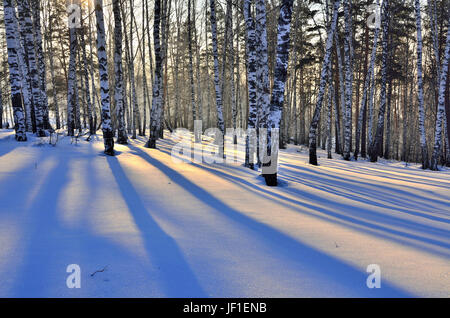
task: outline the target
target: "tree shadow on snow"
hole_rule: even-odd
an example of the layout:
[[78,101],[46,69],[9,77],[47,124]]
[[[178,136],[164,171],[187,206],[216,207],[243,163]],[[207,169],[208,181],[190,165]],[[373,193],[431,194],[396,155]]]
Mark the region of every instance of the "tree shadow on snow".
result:
[[132,217],[140,232],[150,259],[156,263],[161,271],[162,281],[167,293],[167,297],[207,297],[206,293],[200,285],[195,275],[184,258],[175,240],[164,231],[152,217],[133,185],[126,175],[117,158],[108,156],[107,161],[121,192],[122,196],[128,207]]
[[[279,257],[286,258],[296,263],[302,268],[306,268],[320,276],[326,277],[326,280],[340,287],[347,292],[359,297],[409,297],[414,296],[384,280],[382,289],[367,289],[366,284],[367,274],[337,259],[322,252],[305,245],[268,225],[258,222],[234,209],[215,197],[205,190],[189,180],[179,173],[153,157],[139,147],[129,144],[129,148],[137,155],[162,172],[170,179],[191,194],[191,195],[210,207],[212,211],[216,211],[229,219],[244,226],[251,231],[271,248],[274,258]],[[335,294],[339,295],[339,290],[334,290]],[[325,290],[329,287],[327,286],[320,286]]]

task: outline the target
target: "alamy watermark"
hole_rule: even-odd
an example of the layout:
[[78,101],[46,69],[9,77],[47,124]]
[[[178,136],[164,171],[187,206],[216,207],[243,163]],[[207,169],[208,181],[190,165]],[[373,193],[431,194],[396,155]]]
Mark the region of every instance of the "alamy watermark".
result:
[[371,13],[368,17],[367,22],[367,26],[370,28],[380,28],[381,24],[381,6],[379,3],[376,3],[366,6],[366,10]]

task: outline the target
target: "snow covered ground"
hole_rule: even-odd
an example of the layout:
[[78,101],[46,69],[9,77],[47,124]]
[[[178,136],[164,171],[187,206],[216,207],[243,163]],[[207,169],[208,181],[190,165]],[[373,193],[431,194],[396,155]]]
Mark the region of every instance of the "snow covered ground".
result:
[[[115,145],[119,155],[113,158],[102,155],[103,144],[101,138],[88,142],[81,139],[74,145],[66,136],[53,147],[34,139],[24,143],[15,143],[12,131],[0,131],[0,297],[7,297],[343,297],[450,296],[450,171],[432,172],[398,162],[346,162],[340,159],[327,160],[325,153],[319,151],[319,167],[307,165],[307,150],[292,146],[281,152],[280,187],[268,188],[257,172],[246,169],[239,164],[174,163],[170,155],[174,141],[167,139],[158,141],[159,151],[143,148],[144,139],[132,140],[128,146]],[[68,264],[78,264],[81,269],[81,289],[69,289],[66,285]],[[366,285],[368,264],[378,264],[381,269],[381,289],[369,289]]]

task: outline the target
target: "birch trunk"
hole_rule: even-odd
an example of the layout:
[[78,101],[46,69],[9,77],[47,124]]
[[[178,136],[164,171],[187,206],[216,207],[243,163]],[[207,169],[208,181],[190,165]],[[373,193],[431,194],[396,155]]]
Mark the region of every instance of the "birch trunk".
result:
[[[223,115],[223,104],[221,86],[221,81],[219,73],[218,51],[217,34],[217,25],[215,9],[215,0],[210,0],[210,18],[211,22],[212,44],[213,48],[214,70],[214,79],[216,100],[217,118],[217,126],[224,137],[225,131]],[[219,146],[219,151],[220,155],[224,156],[223,144]]]
[[344,160],[350,160],[351,143],[352,129],[352,100],[353,84],[352,82],[353,76],[352,59],[353,61],[352,48],[352,26],[351,7],[350,0],[344,0],[345,31],[344,42],[344,56],[345,78],[345,113],[343,113],[344,123],[344,143],[343,156]]
[[[358,123],[356,129],[356,140],[354,156],[355,160],[357,160],[360,144],[361,131],[363,128],[364,121],[364,117],[366,112],[366,108],[370,84],[374,75],[374,70],[376,55],[379,34],[380,28],[377,26],[374,33],[374,41],[371,53],[370,64],[368,71],[366,75],[360,112],[359,114]],[[379,0],[378,0],[376,5],[379,5]],[[365,140],[362,140],[362,143],[365,143]]]
[[48,99],[46,91],[46,69],[43,52],[43,48],[41,26],[40,18],[41,4],[41,0],[35,0],[31,1],[30,0],[32,13],[33,22],[34,38],[36,54],[36,58],[38,73],[41,96],[41,102],[43,121],[43,128],[52,130],[49,120],[48,103]]
[[[192,126],[193,127],[194,127],[194,123],[197,118],[196,117],[196,110],[195,95],[194,84],[193,65],[192,42],[192,32],[191,9],[191,0],[188,0],[188,14],[187,19],[188,19],[187,23],[188,29],[188,44],[189,66],[189,75],[190,85],[191,101],[192,121],[193,119]],[[195,142],[199,142],[200,141],[199,137],[196,133],[195,136]]]
[[[289,59],[290,31],[290,26],[292,15],[293,0],[282,0],[280,8],[280,12],[278,20],[277,35],[276,64],[274,74],[275,74],[270,105],[270,114],[268,123],[269,129],[267,133],[267,154],[269,161],[263,160],[262,174],[268,186],[277,186],[278,154],[279,149],[278,144],[278,136],[271,137],[279,131],[283,110],[285,87],[287,76],[287,70]],[[272,138],[275,144],[272,147]]]
[[325,91],[327,80],[331,83],[331,78],[329,78],[329,70],[331,66],[331,58],[335,31],[337,26],[338,12],[340,4],[340,0],[336,0],[334,3],[332,20],[327,32],[327,36],[325,53],[322,68],[317,99],[313,117],[311,123],[309,133],[309,163],[313,165],[317,165],[317,156],[316,152],[317,146],[317,134],[316,134],[319,122]]
[[106,49],[105,32],[102,0],[96,0],[95,5],[95,13],[97,21],[97,49],[100,81],[101,101],[101,107],[102,127],[105,150],[105,154],[113,156],[114,154],[114,134],[112,128],[110,112],[110,100],[108,76],[108,67]]
[[[427,144],[425,126],[425,114],[424,103],[423,82],[422,51],[422,34],[420,4],[420,0],[415,0],[415,14],[416,18],[417,38],[417,72],[418,94],[419,125],[420,140],[422,159],[422,169],[427,169],[429,166],[428,148]],[[439,60],[437,60],[437,65],[439,64]]]
[[[442,148],[444,120],[445,112],[445,97],[447,82],[447,75],[449,66],[450,52],[450,28],[448,28],[447,37],[441,71],[439,85],[439,91],[438,106],[436,118],[435,131],[435,140],[433,149],[433,153],[431,159],[431,170],[438,170],[438,165],[441,149]],[[450,26],[450,14],[449,16],[448,22]]]
[[386,93],[387,79],[388,57],[388,43],[389,31],[390,15],[389,0],[384,0],[382,7],[383,16],[382,21],[383,36],[382,43],[382,55],[381,78],[380,107],[378,117],[378,122],[375,137],[371,145],[369,154],[371,162],[376,162],[378,158],[380,150],[380,145],[382,144],[383,140],[384,122],[386,106]]
[[128,144],[127,140],[128,138],[125,126],[124,105],[123,83],[122,46],[122,24],[120,10],[120,0],[113,0],[114,28],[114,59],[115,81],[114,99],[116,104],[116,112],[118,127],[117,126],[118,132],[117,143],[122,144]]
[[36,133],[38,137],[45,137],[44,126],[44,117],[42,102],[42,94],[36,57],[36,52],[33,32],[34,34],[33,24],[31,14],[30,7],[26,0],[17,0],[18,10],[18,19],[22,36],[24,40],[24,49],[27,60],[29,72],[29,78],[31,85],[31,89],[36,125]]
[[69,27],[69,61],[68,82],[67,105],[67,126],[68,136],[74,136],[75,124],[74,115],[75,105],[75,101],[77,97],[75,94],[76,78],[76,50],[77,44],[76,31],[74,27]]
[[27,139],[25,128],[25,120],[22,106],[21,85],[21,75],[18,56],[18,46],[20,44],[16,37],[18,33],[18,27],[16,23],[15,10],[12,0],[4,0],[4,18],[6,34],[6,38],[8,57],[9,72],[11,95],[11,101],[14,115],[15,129],[15,139],[18,141],[26,141]]
[[252,138],[254,138],[253,134],[255,130],[257,122],[257,94],[256,73],[257,69],[256,60],[256,45],[255,22],[251,11],[252,0],[244,0],[244,18],[246,23],[247,43],[247,57],[248,55],[247,68],[248,104],[249,112],[247,122],[246,150],[245,161],[245,166],[253,170],[254,168],[254,160],[255,150]]
[[160,88],[161,90],[162,72],[162,63],[161,56],[160,35],[161,12],[161,0],[155,0],[154,5],[154,23],[153,30],[154,40],[155,62],[155,70],[153,88],[152,106],[150,124],[150,134],[149,139],[146,144],[146,147],[151,148],[156,148],[156,141],[160,135],[160,131],[161,123],[160,124],[161,116],[161,95]]

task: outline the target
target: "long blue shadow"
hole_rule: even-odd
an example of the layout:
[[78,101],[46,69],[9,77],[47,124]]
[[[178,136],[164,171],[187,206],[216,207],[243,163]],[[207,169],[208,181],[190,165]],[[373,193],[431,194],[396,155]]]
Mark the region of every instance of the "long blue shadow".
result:
[[147,153],[141,149],[130,144],[129,147],[136,154],[161,171],[170,179],[213,210],[219,213],[233,221],[245,227],[252,232],[272,248],[273,257],[281,256],[294,262],[303,268],[305,267],[319,275],[326,277],[330,281],[336,283],[360,297],[411,297],[414,296],[388,282],[383,282],[383,288],[379,289],[368,289],[366,286],[366,274],[345,263],[340,261],[335,258],[303,244],[267,225],[254,220],[227,205],[171,168],[159,161],[153,158]]
[[167,293],[167,297],[206,297],[207,295],[201,286],[182,254],[174,239],[164,232],[154,220],[118,161],[116,157],[107,157],[108,163],[136,225],[139,229],[151,261],[156,263],[161,271],[162,281],[157,283],[162,283],[165,288]]

